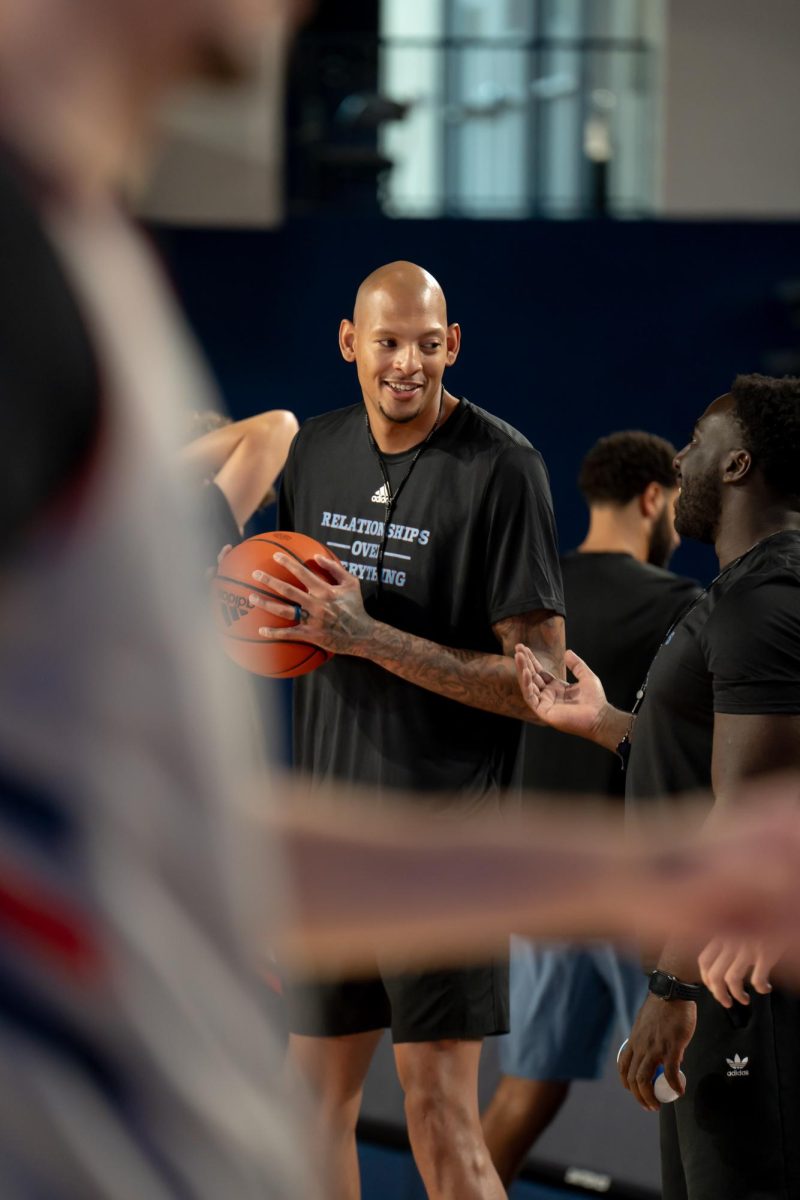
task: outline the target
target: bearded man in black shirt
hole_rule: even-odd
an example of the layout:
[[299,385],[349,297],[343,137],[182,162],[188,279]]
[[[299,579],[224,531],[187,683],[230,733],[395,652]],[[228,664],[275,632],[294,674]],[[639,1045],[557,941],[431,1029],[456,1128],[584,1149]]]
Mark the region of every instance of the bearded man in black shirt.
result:
[[[612,704],[628,711],[664,634],[701,590],[694,582],[665,569],[679,542],[674,526],[674,505],[677,494],[673,446],[661,437],[640,431],[619,431],[597,441],[582,462],[578,485],[589,506],[590,529],[578,549],[561,557],[570,645],[596,667]],[[565,1102],[573,1080],[600,1079],[615,1024],[627,1035],[645,992],[645,977],[635,956],[620,956],[608,943],[569,947],[514,937],[511,955],[511,1032],[499,1042],[500,1082],[483,1118],[486,1140],[502,1181],[509,1186],[528,1152]],[[618,761],[601,748],[542,726],[527,725],[523,731],[522,780],[527,790],[572,795],[623,797],[625,776]]]
[[[290,450],[281,492],[279,524],[328,544],[345,565],[320,557],[335,582],[331,585],[285,556],[279,559],[308,587],[308,594],[256,571],[256,577],[290,604],[252,597],[266,609],[302,623],[264,636],[309,640],[336,653],[327,666],[298,681],[295,693],[295,763],[315,780],[340,779],[383,790],[438,793],[437,808],[457,804],[459,811],[496,805],[513,778],[523,720],[532,718],[517,685],[512,652],[517,641],[532,646],[560,674],[563,651],[563,598],[548,480],[541,456],[517,431],[442,386],[443,372],[458,356],[461,329],[449,320],[442,288],[427,271],[400,261],[375,271],[359,288],[352,320],[342,321],[339,346],[345,360],[356,365],[364,402],[307,421]],[[505,1195],[483,1142],[477,1103],[477,1078],[482,1039],[508,1029],[508,963],[400,976],[382,970],[377,946],[374,980],[290,990],[291,1056],[319,1093],[334,1135],[336,1200],[359,1195],[355,1129],[364,1077],[384,1027],[391,1026],[412,1147],[430,1197],[493,1200]]]
[[[650,669],[637,717],[607,703],[599,679],[570,651],[566,662],[578,682],[565,688],[523,647],[517,654],[523,692],[541,720],[629,756],[626,796],[632,809],[669,794],[709,788],[717,812],[737,802],[743,779],[800,763],[800,379],[738,376],[730,392],[714,401],[696,424],[691,442],[676,457],[681,493],[675,512],[678,533],[715,544],[721,573],[668,633]],[[783,1200],[800,1195],[800,1148],[790,1132],[800,1118],[800,999],[768,984],[769,968],[777,950],[744,942],[708,947],[673,941],[663,947],[650,980],[650,992],[618,1063],[623,1084],[646,1109],[658,1110],[652,1082],[659,1065],[680,1100],[661,1109],[663,1193],[665,1200]],[[699,983],[698,954],[725,1007]]]

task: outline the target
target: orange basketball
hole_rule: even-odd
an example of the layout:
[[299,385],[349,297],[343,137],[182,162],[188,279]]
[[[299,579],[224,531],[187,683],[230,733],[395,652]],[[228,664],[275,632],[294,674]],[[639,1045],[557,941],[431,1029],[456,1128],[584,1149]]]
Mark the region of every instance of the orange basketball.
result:
[[313,560],[314,554],[323,553],[332,558],[336,557],[331,551],[310,537],[298,533],[278,531],[249,538],[232,549],[221,562],[212,581],[212,606],[226,653],[238,664],[253,673],[276,678],[287,678],[308,673],[327,662],[331,653],[305,641],[272,642],[259,635],[258,628],[266,626],[280,628],[295,624],[250,603],[249,596],[254,593],[284,601],[283,597],[269,591],[251,576],[254,570],[263,570],[306,591],[299,581],[273,559],[274,551],[280,551],[295,559],[323,578],[333,581]]

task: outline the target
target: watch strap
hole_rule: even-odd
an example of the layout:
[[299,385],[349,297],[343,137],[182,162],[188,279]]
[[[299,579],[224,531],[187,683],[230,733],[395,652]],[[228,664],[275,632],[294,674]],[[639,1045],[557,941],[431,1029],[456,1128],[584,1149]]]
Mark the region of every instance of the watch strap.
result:
[[648,984],[649,992],[667,1001],[676,1000],[696,1001],[702,989],[700,984],[685,982],[670,974],[659,969],[650,972]]

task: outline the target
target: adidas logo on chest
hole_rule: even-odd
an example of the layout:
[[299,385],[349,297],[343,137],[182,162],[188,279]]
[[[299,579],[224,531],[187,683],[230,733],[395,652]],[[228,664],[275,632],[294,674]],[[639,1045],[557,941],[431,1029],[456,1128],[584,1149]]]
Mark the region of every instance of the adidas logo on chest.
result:
[[371,496],[371,501],[374,503],[385,505],[390,502],[391,498],[387,485],[385,483]]

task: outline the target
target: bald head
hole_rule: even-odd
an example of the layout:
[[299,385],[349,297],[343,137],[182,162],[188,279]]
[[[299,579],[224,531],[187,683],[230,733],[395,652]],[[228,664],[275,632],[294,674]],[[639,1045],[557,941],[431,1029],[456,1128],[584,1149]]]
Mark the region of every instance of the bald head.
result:
[[446,303],[442,287],[428,271],[408,261],[396,261],[378,268],[365,279],[358,290],[352,319],[342,320],[339,332],[340,351],[347,362],[355,363],[373,433],[383,449],[398,451],[422,441],[437,421],[446,419],[458,401],[446,394],[442,380],[444,370],[455,362],[460,348],[460,328],[456,323],[448,324]]
[[422,267],[407,261],[399,260],[380,267],[367,276],[359,288],[355,299],[353,322],[356,326],[370,318],[376,306],[394,308],[409,312],[425,310],[445,327],[447,326],[447,310],[444,292],[435,277]]

